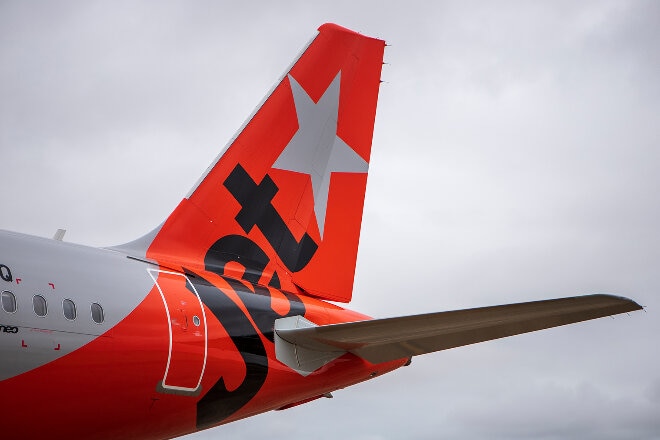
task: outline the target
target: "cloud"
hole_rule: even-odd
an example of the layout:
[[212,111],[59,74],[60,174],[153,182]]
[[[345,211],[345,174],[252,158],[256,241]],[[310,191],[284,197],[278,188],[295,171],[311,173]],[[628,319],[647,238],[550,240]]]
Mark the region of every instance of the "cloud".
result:
[[200,439],[222,436],[247,439],[267,436],[368,439],[495,438],[659,438],[660,354],[657,347],[660,240],[658,118],[660,107],[658,3],[654,2],[440,2],[333,2],[332,6],[303,2],[232,4],[213,2],[129,2],[39,3],[0,3],[0,146],[4,186],[0,228],[46,236],[67,227],[67,240],[102,246],[128,241],[156,226],[169,214],[322,21],[333,21],[389,41],[383,75],[352,308],[376,316],[392,316],[607,291],[633,297],[648,311],[423,356],[399,372],[287,411],[267,414],[190,436]]

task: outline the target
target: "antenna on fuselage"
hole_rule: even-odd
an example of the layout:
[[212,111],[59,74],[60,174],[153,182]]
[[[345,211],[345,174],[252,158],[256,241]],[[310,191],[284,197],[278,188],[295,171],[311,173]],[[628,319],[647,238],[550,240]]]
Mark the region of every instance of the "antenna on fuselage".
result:
[[66,229],[57,229],[56,233],[54,234],[53,239],[57,241],[63,241],[63,238],[66,232]]

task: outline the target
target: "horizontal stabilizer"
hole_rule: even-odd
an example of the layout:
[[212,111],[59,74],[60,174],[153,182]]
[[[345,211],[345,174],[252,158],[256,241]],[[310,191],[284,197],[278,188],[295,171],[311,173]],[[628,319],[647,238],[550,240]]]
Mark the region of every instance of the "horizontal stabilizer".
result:
[[335,352],[339,350],[352,353],[372,363],[379,363],[510,336],[578,322],[643,309],[640,305],[630,299],[608,295],[583,296],[444,312],[302,328],[275,328],[278,337],[298,348],[326,352]]

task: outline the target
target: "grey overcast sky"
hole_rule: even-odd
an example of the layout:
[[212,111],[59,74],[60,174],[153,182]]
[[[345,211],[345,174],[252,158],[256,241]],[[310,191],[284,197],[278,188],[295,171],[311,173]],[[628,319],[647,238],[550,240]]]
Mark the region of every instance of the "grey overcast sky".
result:
[[66,227],[66,240],[100,247],[129,241],[157,226],[177,204],[322,22],[330,21],[388,41],[383,74],[352,308],[382,317],[593,293],[614,293],[634,298],[648,310],[418,357],[410,367],[295,409],[263,415],[194,435],[190,439],[456,439],[660,439],[660,17],[660,1],[449,2],[390,1],[275,2],[193,1],[0,1],[0,164],[2,171],[0,228],[44,236]]

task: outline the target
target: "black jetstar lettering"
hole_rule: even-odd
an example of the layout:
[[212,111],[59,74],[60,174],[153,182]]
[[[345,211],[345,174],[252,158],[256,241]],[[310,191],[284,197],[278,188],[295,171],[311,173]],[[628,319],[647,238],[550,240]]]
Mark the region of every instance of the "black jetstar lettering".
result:
[[[222,277],[237,294],[249,313],[249,318],[241,308],[218,288],[197,274],[189,273],[192,282],[203,303],[210,309],[223,326],[239,351],[246,367],[246,377],[239,387],[231,391],[227,389],[222,378],[204,395],[197,405],[197,428],[204,428],[214,425],[229,417],[250,401],[262,388],[268,373],[268,358],[265,343],[274,343],[274,321],[279,318],[298,315],[304,316],[306,309],[299,297],[289,292],[282,292],[289,302],[289,312],[285,315],[280,315],[271,308],[271,294],[268,288],[258,285],[270,260],[269,255],[249,237],[231,234],[220,238],[208,250],[204,259],[205,269]],[[224,182],[226,188],[240,204],[241,208],[235,219],[246,234],[258,227],[286,268],[293,272],[301,271],[314,256],[318,246],[306,232],[298,242],[271,202],[279,189],[267,174],[258,185],[241,165],[237,165]],[[228,262],[239,262],[245,269],[242,279],[252,284],[253,290],[247,289],[243,283],[224,276],[224,269]],[[280,277],[274,272],[268,285],[280,289]]]
[[250,291],[242,282],[223,277],[239,297],[247,309],[252,320],[256,324],[256,328],[240,307],[218,288],[200,276],[189,272],[190,278],[200,298],[223,326],[239,351],[247,370],[244,380],[236,389],[228,390],[222,378],[211,387],[197,404],[197,427],[201,429],[209,427],[220,422],[233,414],[250,401],[261,389],[268,374],[268,356],[264,342],[272,344],[274,340],[274,321],[279,318],[305,314],[306,308],[298,296],[287,292],[282,292],[289,302],[290,310],[283,316],[272,310],[271,294],[268,289],[257,285],[252,286],[255,292]]
[[[253,284],[257,284],[270,260],[266,253],[255,243],[246,237],[238,235],[228,235],[216,241],[207,252],[205,256],[205,266],[206,270],[220,275],[224,275],[224,268],[226,264],[233,261],[241,264],[245,269],[243,279]],[[275,271],[269,283],[270,287],[280,288],[280,282],[277,274]]]
[[317,250],[318,246],[306,232],[298,242],[271,202],[277,192],[278,188],[270,177],[266,175],[259,184],[254,181],[239,163],[226,179],[224,185],[240,204],[242,208],[235,218],[246,234],[255,226],[259,228],[284,264],[290,271],[297,272],[303,269],[309,262]]

